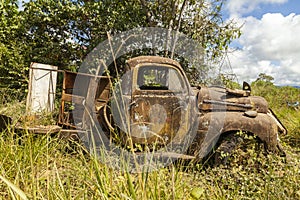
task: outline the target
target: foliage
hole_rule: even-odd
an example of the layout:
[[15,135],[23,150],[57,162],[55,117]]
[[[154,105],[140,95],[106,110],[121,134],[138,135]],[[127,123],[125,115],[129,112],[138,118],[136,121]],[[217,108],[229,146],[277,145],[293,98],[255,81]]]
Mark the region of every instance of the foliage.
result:
[[3,93],[9,92],[9,89],[22,90],[26,84],[27,77],[25,73],[27,68],[25,62],[26,46],[23,42],[24,32],[25,30],[23,26],[24,22],[24,17],[19,13],[17,4],[17,0],[11,0],[9,1],[3,1],[0,5],[0,88],[6,88],[6,90],[1,90],[2,94]]
[[173,30],[177,30],[189,36],[193,39],[201,43],[205,51],[206,55],[213,58],[218,57],[223,54],[232,40],[240,36],[240,30],[236,26],[236,24],[232,21],[224,23],[222,19],[221,11],[224,1],[220,0],[216,0],[208,1],[204,0],[190,1],[186,0],[182,1],[178,0],[162,1],[161,0],[151,1],[141,0],[141,2],[143,9],[146,13],[147,21],[149,26],[161,26]]
[[[221,18],[222,0],[206,1],[208,0],[191,0],[149,1],[143,0],[139,1],[133,0],[125,1],[121,0],[99,1],[89,1],[81,0],[77,1],[69,0],[33,0],[23,3],[22,10],[18,9],[17,0],[6,0],[1,4],[0,39],[0,75],[2,88],[9,87],[15,89],[22,88],[23,92],[28,80],[27,70],[31,62],[39,62],[58,66],[61,69],[76,70],[88,53],[100,42],[106,40],[108,35],[112,35],[138,27],[163,27],[172,30],[178,31],[199,42],[203,46],[205,56],[210,59],[214,59],[223,54],[232,40],[240,35],[239,28],[232,22],[224,23]],[[185,68],[191,79],[197,79],[195,69]],[[122,71],[124,61],[130,54],[118,60],[119,68]],[[149,53],[146,49],[145,52],[136,52],[132,55]],[[159,55],[171,57],[170,52],[165,53]],[[186,61],[181,60],[184,65]]]
[[264,73],[260,73],[256,81],[261,81],[269,83],[275,79],[271,76]]
[[24,24],[27,33],[25,38],[24,38],[30,47],[27,57],[31,62],[38,62],[46,64],[50,64],[61,67],[62,69],[66,68],[78,59],[76,51],[79,47],[71,41],[71,36],[69,32],[70,27],[70,23],[76,19],[76,11],[78,8],[69,1],[47,1],[40,0],[36,1],[31,1],[23,5],[25,10],[20,12],[24,17],[26,21],[25,26]]
[[300,89],[289,86],[275,86],[271,81],[273,78],[267,75],[267,78],[262,78],[264,79],[259,78],[251,84],[252,90],[253,95],[263,96],[268,102],[271,109],[276,113],[288,130],[288,135],[284,137],[285,141],[286,142],[293,146],[299,146],[300,142],[300,109],[299,105],[300,97]]
[[264,79],[258,78],[257,80],[251,83],[252,90],[254,95],[263,96],[269,102],[270,106],[271,107],[277,109],[284,107],[288,107],[288,102],[294,102],[299,101],[299,88],[297,88],[289,86],[276,86],[269,80],[271,79],[272,81],[272,77],[266,75],[271,78]]

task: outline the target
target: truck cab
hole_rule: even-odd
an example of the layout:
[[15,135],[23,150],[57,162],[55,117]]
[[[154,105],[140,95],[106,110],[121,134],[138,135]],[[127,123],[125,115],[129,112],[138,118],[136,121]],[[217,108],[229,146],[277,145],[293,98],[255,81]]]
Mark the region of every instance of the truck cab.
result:
[[[112,104],[112,110],[118,107],[122,107],[125,112],[121,117],[117,112],[113,112],[113,116],[119,116],[115,122],[123,130],[123,134],[134,143],[141,144],[155,144],[165,145],[171,142],[180,143],[186,135],[195,125],[198,112],[196,96],[189,83],[183,70],[178,62],[167,58],[148,56],[143,56],[131,59],[127,63],[129,70],[121,79],[121,94],[116,95],[118,100],[114,101],[120,105]],[[126,119],[125,122],[120,122],[121,119]]]

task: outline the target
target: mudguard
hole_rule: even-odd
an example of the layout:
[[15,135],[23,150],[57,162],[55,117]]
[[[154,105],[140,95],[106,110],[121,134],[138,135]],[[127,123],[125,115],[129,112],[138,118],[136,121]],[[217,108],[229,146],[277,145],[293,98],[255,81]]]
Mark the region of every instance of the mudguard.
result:
[[254,134],[256,136],[263,142],[266,144],[267,150],[276,153],[282,153],[282,150],[280,146],[279,141],[278,133],[281,132],[281,127],[278,126],[278,122],[274,120],[276,119],[268,114],[262,113],[258,113],[254,116],[250,116],[242,112],[210,112],[206,113],[199,117],[200,122],[199,124],[197,136],[192,144],[194,144],[192,148],[194,152],[193,154],[200,159],[206,156],[212,149],[216,144],[221,136],[226,133],[234,131],[241,131]]

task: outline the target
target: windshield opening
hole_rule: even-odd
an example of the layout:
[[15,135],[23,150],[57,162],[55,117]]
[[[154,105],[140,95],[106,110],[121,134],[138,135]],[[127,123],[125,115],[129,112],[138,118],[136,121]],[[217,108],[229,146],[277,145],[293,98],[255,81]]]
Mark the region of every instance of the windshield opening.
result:
[[138,73],[137,84],[139,89],[142,90],[168,90],[174,92],[182,92],[186,89],[184,81],[181,76],[179,71],[177,69],[167,65],[145,65],[140,67],[139,66]]

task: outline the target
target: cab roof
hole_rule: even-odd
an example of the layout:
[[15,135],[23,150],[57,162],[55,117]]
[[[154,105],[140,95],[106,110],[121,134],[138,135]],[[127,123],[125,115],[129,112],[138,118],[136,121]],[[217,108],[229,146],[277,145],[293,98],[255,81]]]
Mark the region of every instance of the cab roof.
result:
[[181,70],[182,70],[182,68],[180,64],[176,61],[172,59],[158,56],[140,56],[132,58],[127,61],[127,65],[131,68],[133,68],[137,66],[138,64],[145,63],[165,64],[168,64],[173,66]]

